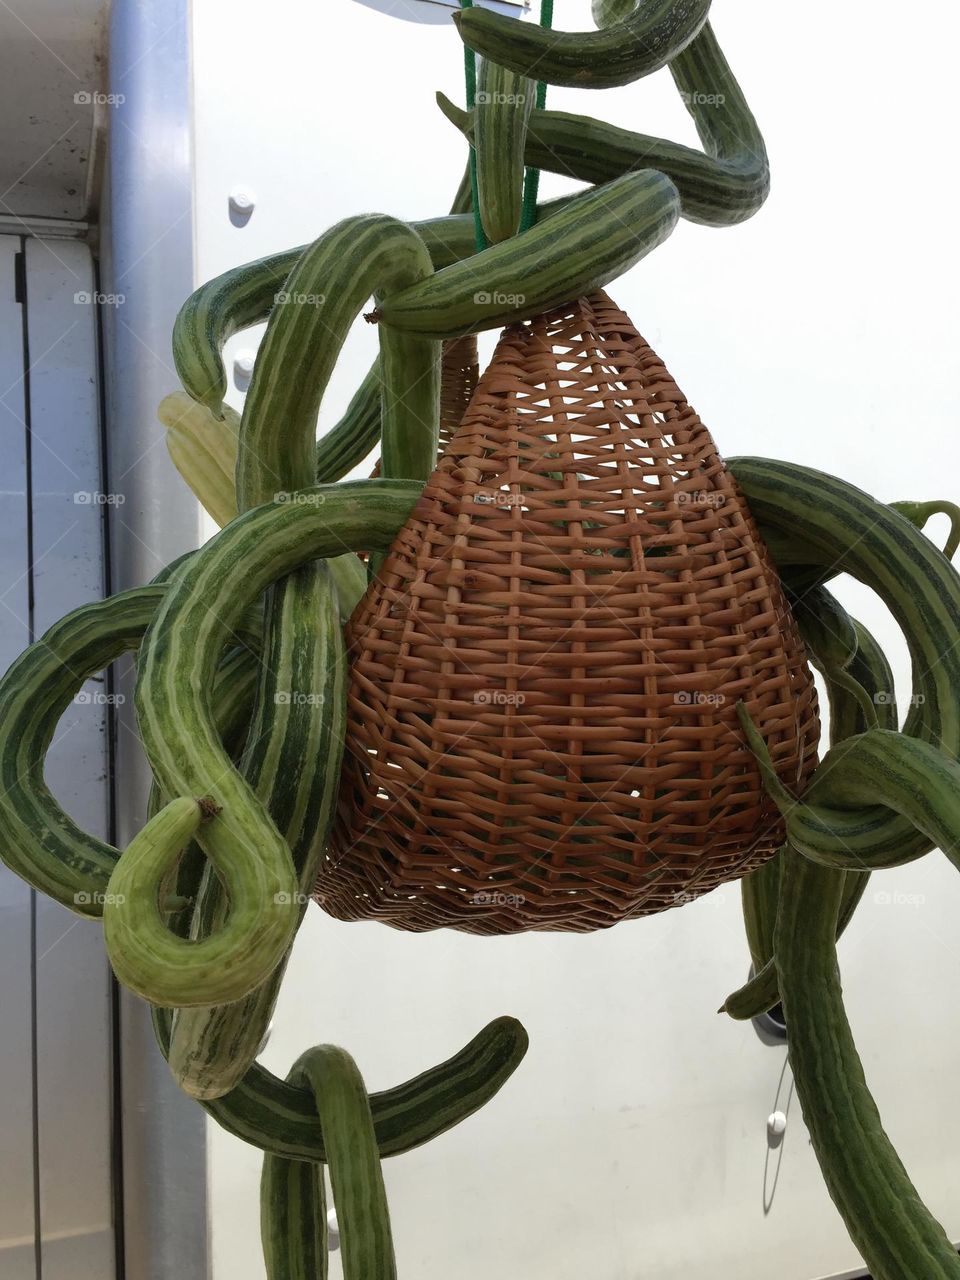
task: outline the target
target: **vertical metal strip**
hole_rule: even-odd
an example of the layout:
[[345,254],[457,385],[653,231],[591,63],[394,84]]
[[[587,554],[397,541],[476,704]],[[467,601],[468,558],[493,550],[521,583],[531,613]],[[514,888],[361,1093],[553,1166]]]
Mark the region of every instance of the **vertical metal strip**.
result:
[[[34,563],[32,450],[30,394],[30,354],[26,273],[26,242],[22,236],[15,266],[17,300],[21,307],[23,370],[23,412],[26,489],[26,518],[28,605],[28,642],[32,644],[36,638],[34,618],[33,567]],[[30,941],[30,1030],[33,1198],[34,1214],[34,1252],[36,1280],[42,1280],[42,1240],[39,1141],[38,1074],[37,943],[37,909],[36,892],[31,888],[29,917]]]
[[[147,581],[164,563],[197,545],[200,525],[197,505],[170,465],[156,416],[158,400],[178,385],[170,352],[170,336],[177,309],[193,287],[193,210],[189,0],[168,0],[164,5],[145,5],[139,0],[114,0],[110,23],[110,93],[123,96],[122,117],[111,122],[101,264],[106,292],[125,295],[123,307],[108,308],[104,314],[108,456],[111,490],[124,495],[124,504],[109,511],[113,591]],[[140,1280],[204,1280],[207,1275],[205,1131],[202,1110],[178,1092],[155,1045],[146,1006],[122,992],[119,1015],[125,1266],[127,1274]],[[149,779],[136,734],[129,675],[117,684],[127,697],[117,716],[116,822],[118,843],[123,846],[142,822]]]

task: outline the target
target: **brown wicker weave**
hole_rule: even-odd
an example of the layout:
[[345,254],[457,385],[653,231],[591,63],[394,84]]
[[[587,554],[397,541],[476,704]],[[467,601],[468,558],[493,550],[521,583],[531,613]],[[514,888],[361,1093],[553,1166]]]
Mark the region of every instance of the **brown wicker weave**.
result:
[[337,820],[316,892],[322,907],[342,919],[375,918],[411,931],[447,926],[481,934],[536,929],[591,930],[679,904],[755,867],[776,850],[783,832],[736,722],[735,703],[745,699],[787,784],[801,789],[814,763],[819,732],[815,690],[793,619],[752,519],[709,434],[658,359],[612,300],[600,293],[505,331],[458,430],[350,625],[352,668],[347,746]]

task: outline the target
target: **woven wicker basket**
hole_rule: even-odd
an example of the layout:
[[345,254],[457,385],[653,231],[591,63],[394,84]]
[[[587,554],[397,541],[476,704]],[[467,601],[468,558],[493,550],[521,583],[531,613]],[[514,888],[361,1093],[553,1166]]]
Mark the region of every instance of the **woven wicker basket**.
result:
[[[337,818],[316,891],[321,906],[340,919],[374,918],[411,931],[448,926],[480,934],[542,929],[586,931],[677,905],[757,866],[777,848],[783,832],[736,722],[736,701],[746,701],[787,784],[800,790],[815,763],[819,730],[815,689],[795,625],[746,505],[706,430],[654,353],[608,296],[598,293],[506,331],[418,504],[352,619],[348,738]],[[472,358],[469,344],[446,351],[445,426],[465,402]]]

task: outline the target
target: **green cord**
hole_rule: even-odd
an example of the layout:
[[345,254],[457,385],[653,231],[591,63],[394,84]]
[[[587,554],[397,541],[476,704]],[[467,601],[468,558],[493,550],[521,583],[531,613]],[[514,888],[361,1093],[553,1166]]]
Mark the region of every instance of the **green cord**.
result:
[[[475,227],[476,245],[477,253],[487,248],[489,243],[483,229],[480,214],[476,151],[475,147],[471,145],[469,162],[471,195]],[[464,54],[466,97],[466,106],[468,111],[473,111],[475,107],[476,83],[476,57],[474,51],[465,45]],[[473,7],[473,0],[461,0],[461,10]]]
[[[540,169],[529,166],[525,170],[523,199],[520,226],[519,230],[521,234],[532,226],[535,220],[540,178]],[[553,0],[541,0],[540,26],[548,29],[552,26],[553,14]],[[544,110],[546,99],[546,82],[538,81],[534,108],[540,111]]]
[[[535,220],[539,187],[540,169],[528,166],[525,171],[522,207],[519,233],[529,230]],[[470,182],[475,226],[476,246],[478,252],[488,247],[489,243],[481,223],[475,146],[470,147]],[[465,46],[465,71],[466,105],[468,112],[475,109],[476,82],[476,63],[474,51]],[[541,0],[540,25],[547,28],[552,27],[553,13],[553,0]],[[537,110],[544,110],[546,98],[546,83],[541,81],[537,83],[535,105]],[[472,8],[474,0],[460,0],[462,9]]]

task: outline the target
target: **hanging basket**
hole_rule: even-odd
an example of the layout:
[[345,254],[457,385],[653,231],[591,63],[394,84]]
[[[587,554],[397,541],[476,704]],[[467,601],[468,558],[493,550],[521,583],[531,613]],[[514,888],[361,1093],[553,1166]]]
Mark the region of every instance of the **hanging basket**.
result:
[[[780,844],[784,831],[737,724],[736,702],[744,699],[787,785],[801,790],[815,763],[819,733],[816,694],[801,640],[754,522],[710,436],[655,354],[606,294],[598,293],[506,331],[432,477],[351,622],[348,734],[338,813],[315,896],[328,913],[343,919],[374,919],[417,932],[445,926],[482,934],[536,929],[588,931],[680,904],[761,864]],[[447,406],[464,401],[448,375]],[[470,347],[459,361],[469,379]],[[447,375],[457,362],[447,349]]]

